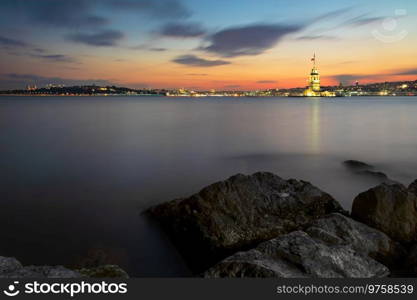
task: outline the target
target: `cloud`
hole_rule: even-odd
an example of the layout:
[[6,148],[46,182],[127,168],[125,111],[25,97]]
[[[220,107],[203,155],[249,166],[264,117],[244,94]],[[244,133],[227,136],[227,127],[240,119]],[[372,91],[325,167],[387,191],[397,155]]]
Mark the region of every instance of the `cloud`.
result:
[[365,79],[372,77],[374,77],[374,75],[367,75],[349,74],[341,74],[337,75],[333,75],[332,78],[338,82],[340,82],[345,85],[348,85],[360,80]]
[[34,74],[26,74],[10,73],[1,75],[0,76],[0,86],[3,88],[13,89],[14,88],[23,88],[29,84],[36,84],[39,88],[51,83],[54,84],[63,84],[67,86],[73,86],[90,85],[94,84],[102,86],[110,86],[115,84],[103,79],[87,79],[85,80],[56,77],[46,77]]
[[191,13],[180,1],[176,0],[111,0],[107,2],[115,9],[132,11],[148,15],[149,16],[158,18],[171,19],[185,18],[189,17]]
[[344,22],[342,25],[355,26],[362,26],[371,24],[379,22],[381,22],[387,18],[388,17],[383,16],[373,17],[367,17],[368,14],[364,14],[350,19]]
[[5,47],[27,47],[30,46],[26,43],[22,41],[5,37],[4,36],[0,36],[0,46]]
[[184,55],[176,58],[172,60],[174,62],[179,64],[192,66],[205,67],[212,67],[217,66],[226,65],[230,64],[230,62],[222,60],[209,60],[198,57],[194,55]]
[[179,38],[190,38],[199,37],[205,34],[205,30],[200,24],[196,23],[169,23],[165,25],[160,29],[159,33],[161,36]]
[[37,58],[39,58],[47,61],[58,62],[66,62],[70,63],[71,62],[75,62],[75,61],[72,57],[65,55],[59,54],[45,55],[33,54],[30,56]]
[[2,8],[9,10],[16,14],[17,13],[26,18],[29,22],[43,26],[51,26],[63,28],[97,27],[103,26],[109,23],[108,19],[94,14],[93,12],[97,2],[93,0],[72,0],[68,1],[64,0],[2,0]]
[[120,40],[125,36],[122,32],[115,30],[103,30],[96,33],[79,33],[68,35],[68,39],[75,42],[84,44],[92,46],[116,46],[119,40]]
[[293,25],[267,24],[255,24],[239,27],[235,27],[222,30],[210,36],[208,40],[210,44],[206,47],[202,47],[203,50],[220,55],[224,57],[233,57],[245,55],[257,55],[262,53],[268,49],[273,47],[288,34],[294,33],[299,31],[304,27]]
[[417,68],[409,68],[411,69],[406,69],[394,71],[392,74],[393,75],[417,75]]
[[302,36],[295,39],[298,40],[313,41],[316,40],[338,40],[338,38],[333,36],[323,35],[304,35],[306,36]]
[[271,80],[260,80],[262,81],[257,81],[257,83],[262,84],[271,84],[276,83],[279,81]]

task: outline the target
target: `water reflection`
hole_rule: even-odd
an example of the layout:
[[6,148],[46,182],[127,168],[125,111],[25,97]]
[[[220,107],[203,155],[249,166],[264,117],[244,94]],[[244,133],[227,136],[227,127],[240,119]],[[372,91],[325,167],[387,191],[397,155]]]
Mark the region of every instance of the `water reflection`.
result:
[[321,138],[320,134],[321,134],[320,130],[321,130],[320,110],[320,106],[321,100],[319,99],[311,99],[311,108],[310,121],[309,125],[310,129],[310,137],[309,135],[310,142],[310,152],[314,154],[319,154],[321,149]]

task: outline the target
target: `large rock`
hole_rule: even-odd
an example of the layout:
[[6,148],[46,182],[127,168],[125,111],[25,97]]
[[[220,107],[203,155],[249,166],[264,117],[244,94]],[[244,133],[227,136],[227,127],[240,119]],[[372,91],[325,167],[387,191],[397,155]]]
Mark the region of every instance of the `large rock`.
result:
[[311,237],[306,233],[301,231],[297,231],[260,244],[257,248],[246,252],[240,252],[222,261],[204,273],[204,277],[208,278],[231,277],[268,277],[299,278],[303,277],[334,278],[341,278],[345,277],[354,278],[361,278],[384,277],[389,276],[389,271],[385,266],[374,260],[364,255],[357,252],[348,245],[333,245]]
[[416,277],[417,275],[417,244],[416,244],[411,247],[407,257],[405,261],[404,268],[405,272],[407,276],[412,276]]
[[405,243],[409,243],[417,240],[417,195],[412,191],[412,186],[408,189],[400,184],[382,184],[358,195],[354,200],[352,210],[352,216],[359,221],[380,230],[388,235],[393,239]]
[[71,270],[60,266],[24,266],[14,258],[0,257],[0,278],[78,278],[83,276],[77,272]]
[[60,266],[23,266],[19,261],[14,258],[0,256],[0,278],[80,278],[84,277],[99,278],[129,278],[128,274],[119,267],[114,265],[106,265],[88,269],[86,268],[79,270],[73,270]]
[[341,206],[328,194],[307,182],[294,180],[285,180],[271,173],[257,173],[251,176],[239,175],[233,176],[227,180],[208,186],[198,193],[188,198],[175,200],[150,209],[150,213],[160,222],[172,238],[178,248],[194,271],[200,272],[236,251],[249,249],[259,243],[290,232],[311,221],[332,212],[343,212]]
[[385,265],[395,268],[398,266],[399,262],[404,256],[406,252],[400,244],[394,241],[384,233],[343,215],[334,213],[312,222],[306,231],[310,236],[323,241],[329,244],[336,245],[350,245],[355,251],[371,257]]

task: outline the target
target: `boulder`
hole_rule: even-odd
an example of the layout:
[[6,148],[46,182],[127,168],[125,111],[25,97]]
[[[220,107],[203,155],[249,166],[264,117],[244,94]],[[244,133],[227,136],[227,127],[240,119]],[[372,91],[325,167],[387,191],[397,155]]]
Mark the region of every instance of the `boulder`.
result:
[[99,278],[128,278],[127,273],[117,266],[111,265],[105,265],[89,269],[73,270],[60,266],[23,266],[19,261],[14,258],[0,256],[0,278],[80,278],[84,277]]
[[78,272],[83,275],[87,277],[94,278],[125,278],[125,279],[129,278],[129,275],[122,269],[119,266],[115,265],[102,265],[104,266],[100,266],[92,268],[84,268],[76,270]]
[[296,231],[262,243],[254,249],[246,252],[241,252],[227,258],[205,272],[203,276],[207,278],[232,277],[263,277],[296,278],[308,277],[321,278],[364,278],[385,277],[389,275],[389,270],[383,265],[369,257],[357,252],[353,248],[348,245],[331,245],[321,240],[312,238],[309,234],[301,231]]
[[404,268],[405,272],[407,276],[411,276],[416,277],[417,275],[417,244],[416,244],[411,247],[407,257],[405,261]]
[[354,160],[346,160],[348,161],[344,161],[343,163],[346,167],[355,171],[360,171],[373,169],[375,167],[373,166],[368,164],[360,161]]
[[349,245],[356,251],[372,258],[390,267],[394,268],[398,266],[399,262],[404,256],[406,252],[404,248],[397,242],[393,240],[384,233],[343,215],[335,213],[313,221],[305,231],[312,237],[332,245]]
[[404,186],[400,184],[388,184],[384,183],[365,192],[360,194],[354,199],[352,209],[352,215],[355,219],[379,230],[385,233],[393,239],[403,243],[409,243],[417,241],[417,195],[413,192],[412,185],[409,190]]
[[0,278],[76,278],[83,277],[79,273],[63,267],[61,266],[24,266],[14,258],[4,257],[0,257]]
[[416,180],[410,184],[408,188],[408,190],[417,196],[417,180]]
[[358,175],[365,176],[368,178],[376,180],[377,182],[384,183],[382,182],[391,183],[396,183],[395,181],[391,179],[384,173],[379,171],[375,171],[374,169],[375,167],[366,163],[360,161],[354,160],[348,160],[343,162],[344,166],[349,169],[353,173]]
[[205,188],[197,194],[185,199],[180,199],[165,203],[150,209],[149,213],[157,219],[172,239],[192,270],[196,272],[201,272],[227,256],[238,251],[250,249],[259,243],[290,232],[296,230],[311,221],[333,212],[344,212],[340,205],[333,197],[307,182],[292,179],[285,180],[276,175],[269,173],[257,173],[250,176],[242,175],[236,175],[224,181],[216,183]]

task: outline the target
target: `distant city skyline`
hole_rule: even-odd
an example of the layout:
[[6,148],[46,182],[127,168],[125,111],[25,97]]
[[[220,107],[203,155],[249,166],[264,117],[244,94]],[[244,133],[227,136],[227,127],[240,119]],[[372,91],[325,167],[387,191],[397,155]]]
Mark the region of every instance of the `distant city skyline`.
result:
[[322,85],[353,84],[357,79],[362,83],[409,80],[417,80],[417,60],[415,53],[417,42],[417,4],[412,0],[391,0],[371,1],[349,0],[336,1],[324,0],[308,1],[270,0],[229,0],[100,0],[1,0],[0,5],[0,89],[24,88],[28,85],[44,86],[48,84],[82,85],[89,84],[126,86],[133,88],[183,88],[199,90],[215,89],[222,90],[244,90],[299,87],[307,85],[307,77],[311,67],[310,58],[316,53],[318,66],[320,70]]

